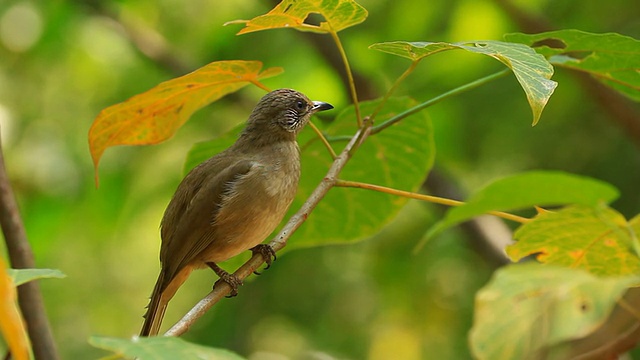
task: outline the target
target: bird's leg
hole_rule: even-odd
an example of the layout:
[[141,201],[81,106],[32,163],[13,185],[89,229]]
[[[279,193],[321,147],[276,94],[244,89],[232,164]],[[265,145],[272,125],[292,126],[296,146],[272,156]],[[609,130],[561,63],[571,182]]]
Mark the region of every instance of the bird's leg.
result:
[[223,269],[213,262],[207,262],[206,264],[221,278],[215,282],[221,281],[225,282],[231,287],[231,291],[227,297],[235,297],[238,293],[238,287],[244,283],[234,275],[229,273]]
[[[254,255],[257,253],[261,255],[265,261],[267,265],[265,268],[265,270],[270,268],[272,262],[276,260],[276,254],[272,247],[268,244],[260,244],[250,249]],[[260,272],[254,271],[255,275],[260,275]]]

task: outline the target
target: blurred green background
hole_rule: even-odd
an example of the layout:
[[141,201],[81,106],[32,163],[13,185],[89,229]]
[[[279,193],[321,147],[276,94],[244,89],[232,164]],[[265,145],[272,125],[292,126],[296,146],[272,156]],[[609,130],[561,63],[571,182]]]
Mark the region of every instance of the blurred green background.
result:
[[[39,267],[61,269],[68,278],[40,282],[62,358],[96,358],[107,353],[87,345],[89,335],[129,337],[137,333],[158,271],[159,223],[165,207],[182,176],[184,156],[195,142],[211,139],[246,119],[263,90],[248,87],[198,112],[171,141],[152,147],[121,147],[107,150],[100,166],[100,189],[95,188],[86,132],[99,110],[215,60],[262,60],[266,67],[283,66],[285,74],[265,81],[270,88],[291,87],[341,108],[350,103],[339,72],[331,60],[335,49],[322,36],[287,30],[268,31],[235,37],[240,25],[221,26],[226,21],[251,18],[269,10],[276,2],[249,0],[223,1],[130,0],[110,1],[26,1],[4,0],[0,3],[0,124],[5,157]],[[472,323],[474,295],[502,262],[482,245],[485,240],[474,228],[457,228],[437,237],[416,254],[411,251],[443,209],[411,201],[395,221],[373,239],[353,245],[320,247],[289,252],[262,276],[245,284],[237,298],[220,302],[184,336],[187,340],[233,350],[252,359],[313,358],[390,359],[468,359],[467,333]],[[429,109],[435,127],[437,176],[427,183],[436,196],[453,191],[462,197],[495,178],[530,169],[557,169],[598,178],[619,187],[623,196],[612,205],[629,218],[640,210],[639,105],[623,101],[622,116],[582,78],[558,69],[554,78],[560,84],[535,129],[525,97],[514,78],[507,77]],[[571,28],[594,32],[616,32],[640,39],[636,0],[585,1],[361,0],[369,15],[367,22],[340,33],[357,78],[362,100],[381,95],[408,65],[407,60],[366,49],[371,43],[394,40],[425,41],[499,40],[508,32]],[[398,92],[423,101],[502,67],[493,59],[461,52],[447,52],[425,60]],[[170,304],[164,324],[168,327],[208,291],[216,277],[206,270],[195,273]]]

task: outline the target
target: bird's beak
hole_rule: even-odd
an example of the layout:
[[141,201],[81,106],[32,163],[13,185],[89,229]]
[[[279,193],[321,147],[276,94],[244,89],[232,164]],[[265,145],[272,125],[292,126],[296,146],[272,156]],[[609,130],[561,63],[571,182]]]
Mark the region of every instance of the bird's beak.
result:
[[313,105],[312,111],[315,112],[333,109],[334,108],[331,104],[319,101],[313,101],[314,107]]

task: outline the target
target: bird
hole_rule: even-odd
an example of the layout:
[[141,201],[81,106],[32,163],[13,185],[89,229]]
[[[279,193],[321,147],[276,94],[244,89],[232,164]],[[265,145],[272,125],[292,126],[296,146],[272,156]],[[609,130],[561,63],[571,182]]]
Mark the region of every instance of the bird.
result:
[[334,108],[329,103],[309,100],[307,96],[293,89],[277,89],[263,96],[252,111],[243,130],[233,145],[201,163],[190,171],[178,186],[165,211],[160,226],[161,243],[160,256],[161,269],[150,298],[140,336],[153,336],[158,334],[168,303],[193,270],[209,267],[232,288],[230,296],[235,296],[241,281],[221,268],[217,264],[248,250],[262,254],[268,265],[275,254],[271,246],[262,243],[281,221],[295,196],[300,176],[300,151],[296,139],[297,135],[314,113]]

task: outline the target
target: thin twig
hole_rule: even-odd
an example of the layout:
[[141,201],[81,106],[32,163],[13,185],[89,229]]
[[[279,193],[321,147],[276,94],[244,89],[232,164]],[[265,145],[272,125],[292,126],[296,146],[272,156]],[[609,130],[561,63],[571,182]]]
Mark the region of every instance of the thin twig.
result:
[[[0,143],[0,223],[4,236],[11,265],[14,269],[35,268],[34,256],[27,238],[16,200],[5,168],[1,140]],[[27,328],[32,345],[35,359],[54,360],[59,358],[44,306],[42,295],[37,281],[32,281],[18,286],[18,300]]]
[[360,110],[356,87],[353,75],[343,46],[336,32],[330,30],[330,33],[340,53],[345,69],[348,78],[348,82],[353,104],[354,104],[355,112],[359,129],[363,125],[363,121]]
[[[371,129],[371,122],[365,121],[364,126],[358,130],[344,149],[336,158],[326,175],[295,215],[291,217],[287,223],[269,244],[276,252],[285,247],[288,239],[302,224],[320,201],[335,184],[338,176],[351,157],[353,153],[368,136]],[[213,289],[206,297],[201,300],[186,314],[163,335],[167,336],[178,336],[186,332],[194,322],[231,291],[230,287],[227,283],[218,281]],[[265,261],[260,254],[255,254],[233,274],[242,281],[260,267]]]
[[337,155],[327,139],[321,131],[311,122],[307,123],[313,130],[329,152],[334,160],[337,158]]
[[[464,205],[465,203],[457,200],[422,194],[400,190],[382,186],[372,184],[338,179],[335,183],[335,186],[344,187],[350,187],[371,190],[385,193],[429,202],[449,206],[457,206]],[[509,213],[495,211],[489,211],[487,214],[493,215],[504,219],[520,223],[526,223],[532,220]]]
[[375,118],[382,109],[388,100],[391,96],[397,89],[402,81],[412,73],[420,62],[420,60],[414,60],[411,64],[396,80],[390,89],[387,91],[379,105],[378,105],[370,116],[370,121],[375,122]]
[[443,100],[460,94],[492,81],[509,73],[509,68],[495,73],[458,87],[420,104],[399,114],[388,120],[372,128],[372,134],[375,134],[404,119],[405,118],[418,112]]

